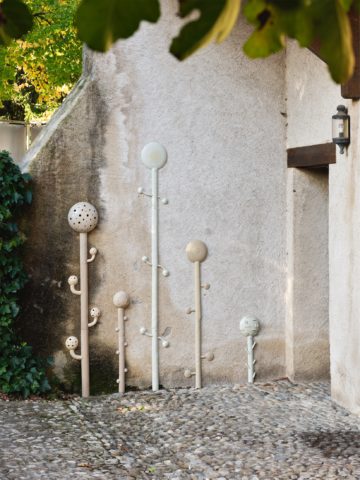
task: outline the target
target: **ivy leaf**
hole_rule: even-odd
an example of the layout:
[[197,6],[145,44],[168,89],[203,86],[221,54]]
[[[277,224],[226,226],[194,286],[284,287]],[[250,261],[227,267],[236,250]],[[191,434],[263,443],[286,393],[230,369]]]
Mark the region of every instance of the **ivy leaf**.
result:
[[116,40],[130,37],[139,27],[140,21],[145,20],[154,23],[160,18],[160,6],[158,0],[82,0],[77,11],[75,19],[75,24],[78,30],[78,37],[94,50],[103,52],[109,49]]
[[240,11],[241,0],[219,0],[215,1],[203,0],[183,0],[180,4],[180,10],[179,14],[183,19],[195,10],[200,10],[200,17],[196,20],[192,21],[184,26],[181,30],[179,36],[173,39],[170,50],[173,55],[180,60],[183,60],[200,48],[208,44],[212,41],[219,43],[226,39],[234,27]]
[[33,25],[33,17],[27,5],[20,0],[4,0],[0,5],[0,44],[9,44],[11,39],[15,38],[19,38],[30,30]]
[[32,192],[29,190],[28,189],[25,193],[25,198],[27,203],[30,204],[31,204],[32,200]]

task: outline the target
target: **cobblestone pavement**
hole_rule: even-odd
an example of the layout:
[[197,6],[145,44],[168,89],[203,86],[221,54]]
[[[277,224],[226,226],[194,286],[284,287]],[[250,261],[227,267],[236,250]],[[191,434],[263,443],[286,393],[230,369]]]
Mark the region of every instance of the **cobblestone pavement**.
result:
[[112,395],[84,400],[77,398],[65,401],[52,401],[0,402],[0,480],[43,479],[178,479],[237,479],[246,480],[269,479],[360,479],[360,420],[330,401],[327,384],[293,385],[285,381],[250,386],[211,386],[198,391],[188,389],[154,392],[130,392],[122,397]]

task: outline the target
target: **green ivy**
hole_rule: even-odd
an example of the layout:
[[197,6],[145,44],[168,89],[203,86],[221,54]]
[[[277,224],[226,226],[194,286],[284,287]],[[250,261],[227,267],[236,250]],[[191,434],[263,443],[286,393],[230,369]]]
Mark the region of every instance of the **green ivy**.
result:
[[50,389],[45,370],[50,361],[37,358],[33,355],[32,347],[22,342],[17,341],[13,327],[13,323],[19,312],[18,298],[20,290],[26,285],[27,278],[20,254],[20,248],[25,240],[24,234],[20,231],[16,222],[21,212],[21,207],[31,203],[32,197],[30,185],[30,175],[22,174],[19,168],[13,161],[7,152],[3,151],[0,154],[0,392],[7,394],[20,394],[25,398],[32,394],[44,393]]

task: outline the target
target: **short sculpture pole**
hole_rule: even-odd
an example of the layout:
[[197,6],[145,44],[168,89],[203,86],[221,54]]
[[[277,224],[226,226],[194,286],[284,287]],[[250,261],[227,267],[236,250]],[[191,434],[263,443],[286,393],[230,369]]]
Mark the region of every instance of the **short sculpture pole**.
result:
[[202,343],[201,332],[202,313],[201,292],[201,288],[208,290],[211,286],[208,284],[201,285],[201,278],[200,265],[206,258],[208,253],[206,245],[202,241],[194,240],[189,243],[186,248],[186,252],[189,260],[194,264],[194,275],[195,309],[189,308],[185,311],[189,314],[193,312],[195,313],[195,371],[194,373],[189,370],[185,370],[184,374],[186,378],[195,375],[195,388],[201,388],[202,384],[202,360],[206,359],[210,361],[214,360],[214,356],[211,352],[203,356],[201,344]]
[[118,319],[116,331],[118,332],[118,349],[116,352],[119,357],[119,377],[117,381],[119,388],[119,393],[125,393],[125,375],[127,371],[125,364],[125,348],[127,344],[125,337],[125,321],[127,318],[125,315],[125,309],[129,306],[130,300],[128,294],[123,291],[118,291],[113,297],[113,302],[115,306],[118,310]]
[[71,207],[68,214],[68,221],[71,228],[80,234],[80,291],[75,288],[79,279],[75,276],[70,276],[68,282],[72,293],[80,296],[81,310],[81,355],[74,354],[74,350],[78,344],[76,337],[68,337],[76,340],[76,342],[67,340],[66,345],[70,352],[73,358],[81,359],[82,397],[88,397],[90,388],[89,361],[89,353],[88,330],[89,326],[95,325],[100,314],[100,310],[95,306],[91,311],[91,316],[95,319],[89,324],[88,319],[88,264],[94,260],[97,253],[97,249],[92,247],[89,252],[92,257],[88,258],[87,234],[95,228],[98,222],[98,214],[96,208],[88,202],[79,202]]
[[254,349],[257,344],[254,340],[254,338],[259,332],[260,328],[260,324],[259,320],[255,317],[250,316],[246,316],[241,319],[239,327],[242,334],[247,337],[247,365],[248,379],[248,383],[253,384],[256,375],[255,370],[255,365],[256,361],[254,358]]
[[[151,324],[151,334],[147,335],[152,337],[152,390],[156,392],[159,388],[159,350],[158,346],[159,332],[158,307],[159,296],[158,283],[158,269],[161,268],[163,276],[168,276],[169,272],[159,264],[159,237],[158,214],[159,205],[158,188],[158,170],[165,166],[167,159],[167,153],[164,147],[156,142],[153,142],[146,145],[143,149],[141,155],[142,161],[145,166],[151,170],[152,186],[152,194],[146,194],[141,186],[138,190],[138,193],[147,196],[151,197],[152,224],[151,229],[152,245],[151,252],[152,250],[151,262],[146,255],[141,259],[152,267],[152,291]],[[167,199],[162,199],[162,203],[166,205],[168,203]],[[146,334],[146,329],[142,328],[140,333]]]

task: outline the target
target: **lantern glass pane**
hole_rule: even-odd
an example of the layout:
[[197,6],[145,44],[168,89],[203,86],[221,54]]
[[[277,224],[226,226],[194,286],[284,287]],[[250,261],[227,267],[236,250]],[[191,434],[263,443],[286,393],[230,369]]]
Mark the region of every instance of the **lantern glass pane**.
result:
[[332,122],[332,137],[335,138],[348,139],[349,137],[349,122],[347,118],[334,118]]

